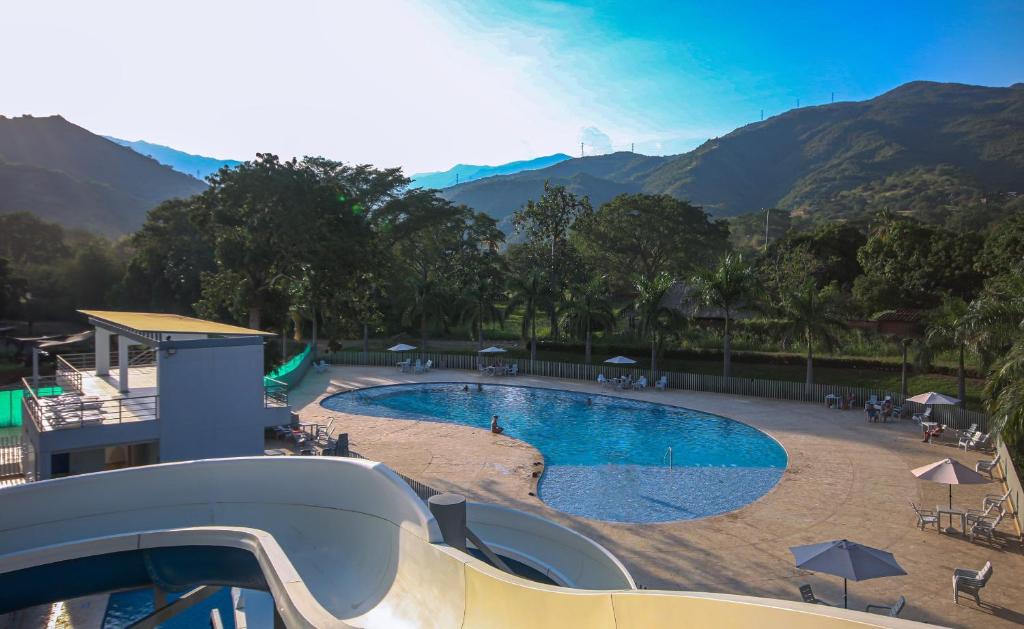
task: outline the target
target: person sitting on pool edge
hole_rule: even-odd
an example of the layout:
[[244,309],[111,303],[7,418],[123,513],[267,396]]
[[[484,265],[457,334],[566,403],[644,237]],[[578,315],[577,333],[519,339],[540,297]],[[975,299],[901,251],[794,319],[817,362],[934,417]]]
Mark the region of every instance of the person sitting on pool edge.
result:
[[493,415],[491,422],[491,432],[495,434],[503,434],[503,428],[498,425],[498,415]]

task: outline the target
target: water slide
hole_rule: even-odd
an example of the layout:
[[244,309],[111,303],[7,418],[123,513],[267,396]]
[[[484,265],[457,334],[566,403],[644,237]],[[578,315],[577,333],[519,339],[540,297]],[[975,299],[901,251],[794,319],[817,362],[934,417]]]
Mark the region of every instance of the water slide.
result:
[[557,585],[540,584],[501,571],[445,544],[431,512],[398,476],[381,463],[325,457],[256,457],[163,464],[39,482],[0,490],[0,613],[46,602],[133,587],[154,587],[173,591],[200,584],[266,589],[273,597],[278,614],[286,627],[580,627],[593,628],[690,627],[831,628],[924,626],[914,622],[788,601],[706,593],[636,590],[628,573],[612,555],[590,540],[542,518],[497,506],[469,505],[468,524],[495,551],[546,573]]

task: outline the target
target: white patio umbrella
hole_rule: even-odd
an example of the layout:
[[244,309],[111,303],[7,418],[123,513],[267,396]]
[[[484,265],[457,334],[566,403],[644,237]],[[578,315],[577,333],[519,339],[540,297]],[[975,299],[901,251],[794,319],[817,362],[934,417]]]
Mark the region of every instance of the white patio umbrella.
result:
[[990,482],[975,471],[953,459],[947,458],[912,470],[913,475],[922,479],[949,485],[949,508],[952,509],[952,484],[980,484]]
[[504,353],[508,350],[494,346],[492,346],[481,350],[477,353],[485,354],[489,354]]
[[398,344],[387,349],[387,351],[396,352],[404,352],[416,349],[416,347],[411,345],[403,344]]
[[944,405],[953,405],[958,404],[961,400],[935,392],[927,392],[910,397],[905,401],[928,405],[933,405],[937,404]]
[[624,356],[616,356],[603,362],[610,364],[635,364],[636,361]]

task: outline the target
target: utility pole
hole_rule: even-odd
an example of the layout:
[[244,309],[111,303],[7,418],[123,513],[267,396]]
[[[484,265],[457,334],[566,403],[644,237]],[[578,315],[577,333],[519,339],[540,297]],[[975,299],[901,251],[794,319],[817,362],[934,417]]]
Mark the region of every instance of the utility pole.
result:
[[635,153],[635,143],[631,143],[631,153]]
[[457,171],[456,176],[456,185],[460,184],[459,183],[459,174]]
[[764,119],[764,111],[762,108],[760,111],[760,120],[763,121]]
[[769,242],[769,226],[770,208],[766,209],[765,233],[765,250],[767,250]]
[[831,103],[835,104],[834,103],[834,92],[835,91],[831,92]]
[[800,108],[800,99],[798,98],[797,97],[796,108]]
[[584,144],[585,143],[581,142],[581,159],[584,155]]

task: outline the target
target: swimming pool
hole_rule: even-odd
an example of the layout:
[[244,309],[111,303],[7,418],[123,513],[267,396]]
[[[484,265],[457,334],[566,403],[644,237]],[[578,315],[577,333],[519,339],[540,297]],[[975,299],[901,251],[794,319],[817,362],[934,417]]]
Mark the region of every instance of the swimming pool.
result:
[[[684,408],[603,395],[595,395],[540,388],[486,384],[480,392],[476,385],[457,382],[382,386],[337,394],[322,401],[324,408],[352,414],[401,419],[422,419],[489,429],[491,415],[498,414],[506,435],[528,442],[544,454],[546,467],[540,483],[539,497],[551,507],[567,513],[606,521],[646,523],[700,518],[735,510],[763,496],[779,481],[787,464],[787,455],[777,441],[751,426],[731,419]],[[671,446],[674,466],[669,467],[665,455]]]

